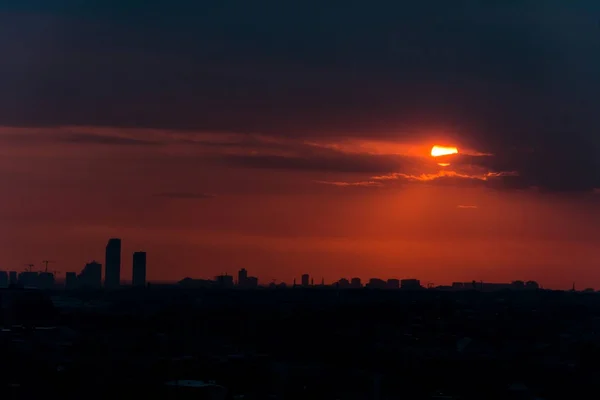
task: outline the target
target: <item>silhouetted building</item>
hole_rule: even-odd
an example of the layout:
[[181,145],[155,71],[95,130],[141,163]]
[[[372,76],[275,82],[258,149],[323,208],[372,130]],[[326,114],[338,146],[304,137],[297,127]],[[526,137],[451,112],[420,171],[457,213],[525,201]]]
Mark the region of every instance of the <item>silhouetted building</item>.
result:
[[102,265],[93,260],[92,262],[88,263],[81,272],[78,277],[78,285],[80,288],[95,289],[100,289],[102,282]]
[[18,275],[16,271],[9,271],[9,284],[12,285],[17,285],[18,283]]
[[18,283],[20,286],[27,287],[33,287],[37,288],[38,281],[38,277],[39,273],[35,271],[25,271],[18,274]]
[[310,279],[309,274],[303,274],[301,278],[301,285],[304,287],[308,287],[309,285],[309,281]]
[[256,277],[251,277],[253,276],[246,278],[246,282],[245,287],[250,288],[257,288],[258,286],[258,278]]
[[368,285],[367,283],[367,288],[376,289],[383,289],[386,287],[386,283],[384,280],[376,278],[371,278],[369,281]]
[[230,288],[234,287],[233,276],[227,275],[220,275],[215,277],[216,282],[219,287],[224,288]]
[[421,289],[420,281],[417,279],[404,279],[400,281],[400,285],[402,289],[409,290],[414,290]]
[[214,281],[203,279],[194,279],[187,277],[178,282],[178,285],[185,288],[207,288],[214,287],[215,283]]
[[476,289],[484,291],[489,291],[487,292],[494,291],[512,289],[513,287],[511,283],[495,283],[481,282],[477,284],[477,288]]
[[238,286],[243,287],[245,287],[247,278],[248,278],[247,270],[244,268],[243,268],[239,270],[238,275]]
[[133,274],[132,278],[132,282],[133,286],[145,287],[146,283],[146,252],[135,252],[133,255],[132,274]]
[[360,278],[356,277],[351,279],[351,283],[350,284],[351,288],[362,288],[362,282]]
[[516,290],[521,290],[525,288],[525,284],[523,281],[519,280],[515,281],[514,280],[511,284],[512,288]]
[[0,271],[0,288],[4,288],[8,287],[9,283],[9,277],[7,272],[5,271]]
[[121,255],[121,239],[115,238],[111,238],[106,246],[105,259],[105,287],[108,289],[114,289],[120,286]]
[[55,283],[55,277],[53,273],[49,272],[42,272],[38,274],[37,283],[37,287],[41,289],[50,289],[54,287]]
[[389,289],[399,289],[400,287],[400,280],[396,279],[388,279],[386,286]]
[[78,285],[77,276],[75,272],[67,272],[65,278],[65,289],[69,290],[73,290],[77,288]]
[[529,290],[535,290],[539,289],[539,284],[535,281],[529,281],[525,283],[525,288]]
[[337,287],[342,289],[349,288],[350,286],[350,282],[345,278],[341,278],[337,283]]
[[521,288],[520,284],[523,282],[517,281],[510,283],[499,283],[481,282],[473,281],[471,282],[455,282],[451,285],[453,290],[476,290],[481,291],[492,292],[502,290],[515,289],[519,289]]

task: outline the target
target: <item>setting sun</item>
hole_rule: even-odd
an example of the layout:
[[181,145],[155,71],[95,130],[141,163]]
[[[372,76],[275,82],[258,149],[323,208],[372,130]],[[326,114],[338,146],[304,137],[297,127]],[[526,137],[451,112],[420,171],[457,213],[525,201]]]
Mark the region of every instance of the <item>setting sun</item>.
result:
[[432,147],[431,152],[431,156],[435,157],[448,155],[457,154],[459,150],[455,147],[448,147],[436,145]]

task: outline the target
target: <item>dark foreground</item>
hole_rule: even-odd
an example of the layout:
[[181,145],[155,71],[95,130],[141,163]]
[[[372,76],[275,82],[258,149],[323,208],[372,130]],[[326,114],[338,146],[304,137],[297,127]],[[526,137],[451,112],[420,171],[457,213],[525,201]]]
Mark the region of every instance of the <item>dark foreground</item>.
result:
[[1,291],[2,311],[0,394],[1,399],[127,399],[136,398],[167,399],[202,398],[289,399],[552,399],[583,398],[600,392],[600,295],[547,291],[488,293],[466,292],[346,290],[317,289],[202,291],[163,288],[101,293],[46,293],[11,290]]

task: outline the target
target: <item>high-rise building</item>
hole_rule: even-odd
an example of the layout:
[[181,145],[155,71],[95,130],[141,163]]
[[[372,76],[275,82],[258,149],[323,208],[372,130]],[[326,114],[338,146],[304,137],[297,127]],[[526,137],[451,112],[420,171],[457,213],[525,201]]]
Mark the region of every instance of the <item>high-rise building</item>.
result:
[[102,265],[96,262],[97,261],[92,261],[86,265],[78,277],[78,287],[90,289],[100,289],[102,282]]
[[133,271],[132,282],[133,286],[139,286],[144,287],[146,284],[146,252],[135,252],[133,255],[133,265],[132,269]]
[[105,287],[108,289],[114,289],[120,286],[121,253],[121,239],[115,238],[111,238],[106,246],[105,261]]
[[247,286],[246,285],[248,276],[247,271],[245,268],[243,268],[238,271],[238,283],[237,281],[238,286],[243,287]]
[[17,285],[18,283],[18,276],[17,271],[9,271],[9,284],[12,285]]
[[67,272],[65,278],[65,289],[70,290],[76,289],[78,285],[77,282],[77,276],[75,272]]
[[9,283],[9,277],[7,272],[5,271],[0,271],[0,286],[1,288],[5,288],[8,287]]
[[303,274],[301,278],[301,283],[302,287],[308,287],[309,285],[309,278],[310,280],[309,274]]

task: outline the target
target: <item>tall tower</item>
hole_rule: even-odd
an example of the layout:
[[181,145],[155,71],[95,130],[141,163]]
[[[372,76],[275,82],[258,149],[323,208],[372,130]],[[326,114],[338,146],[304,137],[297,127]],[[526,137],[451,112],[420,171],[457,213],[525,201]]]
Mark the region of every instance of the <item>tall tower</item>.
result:
[[146,252],[134,252],[133,255],[133,271],[132,282],[133,286],[139,286],[144,287],[146,284]]
[[243,268],[239,270],[238,275],[238,286],[241,287],[245,287],[247,284],[248,277],[247,270],[244,268]]
[[120,286],[121,253],[121,239],[115,238],[110,238],[106,247],[105,260],[105,288],[110,289],[114,289]]

